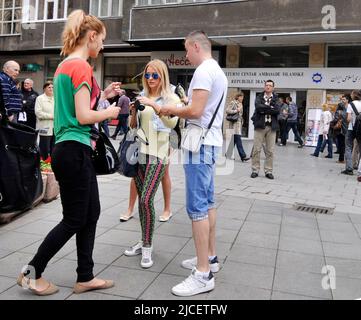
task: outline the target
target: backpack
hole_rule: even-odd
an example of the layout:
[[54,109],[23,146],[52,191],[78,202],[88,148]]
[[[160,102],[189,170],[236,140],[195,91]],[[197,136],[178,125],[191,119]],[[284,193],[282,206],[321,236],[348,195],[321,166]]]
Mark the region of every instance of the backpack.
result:
[[357,109],[352,101],[350,104],[356,116],[355,122],[353,126],[353,134],[357,141],[361,141],[361,115],[357,110]]

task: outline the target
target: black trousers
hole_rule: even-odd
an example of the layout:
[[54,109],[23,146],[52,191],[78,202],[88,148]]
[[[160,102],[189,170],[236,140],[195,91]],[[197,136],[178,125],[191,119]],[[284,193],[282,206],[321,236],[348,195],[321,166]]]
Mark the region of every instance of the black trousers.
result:
[[338,143],[339,157],[339,161],[344,161],[345,159],[345,136],[341,133],[336,136],[336,139]]
[[54,147],[54,136],[44,136],[40,135],[39,147],[40,151],[40,155],[44,161],[45,160],[49,157],[47,156],[51,156],[52,151]]
[[118,117],[118,119],[119,121],[114,133],[113,136],[116,137],[118,133],[122,130],[122,134],[126,134],[128,131],[128,120],[129,114],[120,114]]
[[241,159],[243,159],[247,157],[243,147],[241,136],[242,135],[234,134],[232,137],[229,145],[226,152],[226,156],[230,158],[231,157],[233,152],[234,146],[238,147],[237,148],[238,153]]
[[94,169],[90,158],[91,152],[90,147],[75,141],[65,141],[55,145],[52,157],[52,167],[60,187],[60,192],[63,209],[63,219],[58,225],[54,227],[46,237],[29,265],[34,267],[36,279],[40,278],[48,263],[51,259],[67,242],[75,233],[76,241],[78,264],[77,270],[77,282],[86,282],[94,279],[93,270],[94,263],[92,257],[97,222],[100,212],[100,205],[97,181]]

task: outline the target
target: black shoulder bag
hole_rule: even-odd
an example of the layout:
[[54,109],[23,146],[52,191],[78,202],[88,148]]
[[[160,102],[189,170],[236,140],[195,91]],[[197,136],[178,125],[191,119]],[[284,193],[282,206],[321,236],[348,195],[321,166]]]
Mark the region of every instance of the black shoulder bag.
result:
[[37,202],[43,191],[43,183],[40,168],[40,155],[37,142],[38,131],[25,125],[9,121],[6,112],[1,90],[0,91],[0,111],[1,115],[0,128],[0,217],[2,213],[18,212],[19,213],[32,207],[33,204]]

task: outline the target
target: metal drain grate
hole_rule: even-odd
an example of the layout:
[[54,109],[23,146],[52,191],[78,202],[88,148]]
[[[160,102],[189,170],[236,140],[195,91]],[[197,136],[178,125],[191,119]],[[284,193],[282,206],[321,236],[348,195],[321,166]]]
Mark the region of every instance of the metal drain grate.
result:
[[334,211],[334,208],[329,208],[325,207],[315,206],[303,204],[296,204],[298,203],[294,204],[294,207],[296,211],[307,212],[309,213],[320,214],[332,215]]

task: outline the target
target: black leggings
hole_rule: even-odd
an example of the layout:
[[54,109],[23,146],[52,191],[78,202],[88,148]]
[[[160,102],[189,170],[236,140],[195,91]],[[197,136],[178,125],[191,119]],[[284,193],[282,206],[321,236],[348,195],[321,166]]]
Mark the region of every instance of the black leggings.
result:
[[61,200],[63,208],[63,218],[61,222],[50,231],[40,246],[36,254],[29,265],[34,267],[36,279],[40,278],[48,263],[51,259],[66,243],[76,233],[76,242],[78,263],[77,272],[77,282],[86,282],[94,279],[93,270],[94,263],[92,257],[97,222],[100,212],[100,207],[97,181],[94,169],[90,158],[91,152],[91,148],[81,143],[73,141],[65,141],[55,145],[52,155],[52,168],[59,183],[60,189]]

